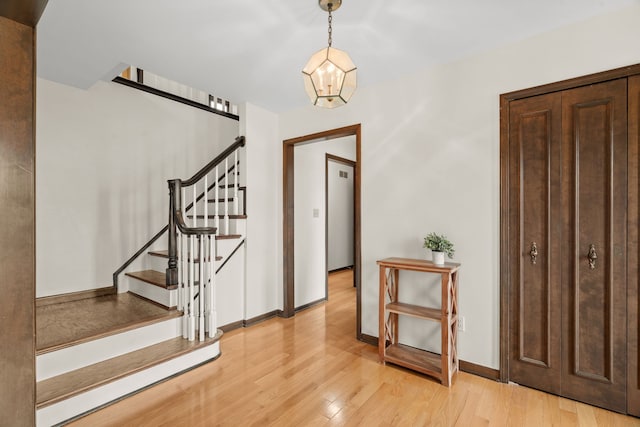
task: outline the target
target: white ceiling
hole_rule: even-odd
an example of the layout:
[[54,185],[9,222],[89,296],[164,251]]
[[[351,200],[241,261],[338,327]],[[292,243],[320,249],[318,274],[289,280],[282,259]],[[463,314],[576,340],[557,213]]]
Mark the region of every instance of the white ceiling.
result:
[[[40,77],[85,89],[101,79],[110,79],[127,63],[192,87],[226,98],[236,103],[249,102],[275,112],[279,112],[305,105],[308,101],[304,92],[301,71],[310,55],[327,44],[327,14],[318,7],[316,0],[181,0],[50,0],[38,25],[38,73]],[[521,39],[629,5],[640,0],[343,0],[343,6],[333,14],[333,46],[348,52],[357,66],[359,87],[409,74],[427,67],[514,42]]]

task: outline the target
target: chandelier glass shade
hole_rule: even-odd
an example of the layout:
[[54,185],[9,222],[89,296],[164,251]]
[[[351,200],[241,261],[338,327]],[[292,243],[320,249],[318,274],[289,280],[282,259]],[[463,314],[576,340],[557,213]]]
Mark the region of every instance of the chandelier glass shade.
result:
[[328,25],[328,47],[322,49],[313,54],[302,71],[304,80],[305,90],[313,105],[326,108],[334,108],[346,104],[354,93],[357,86],[356,67],[347,53],[341,50],[332,47],[332,10],[336,9],[341,5],[341,1],[319,0],[320,7],[329,13]]
[[356,75],[357,69],[347,53],[341,50],[330,47],[322,49],[311,56],[307,64],[303,70],[305,89],[311,101],[314,105],[326,108],[333,108],[341,106],[347,103],[355,91],[357,86]]

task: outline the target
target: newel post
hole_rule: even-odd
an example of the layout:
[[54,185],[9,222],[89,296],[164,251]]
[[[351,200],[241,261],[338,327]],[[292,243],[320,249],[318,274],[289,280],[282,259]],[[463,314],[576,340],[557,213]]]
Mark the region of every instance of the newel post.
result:
[[178,285],[178,272],[177,267],[178,263],[177,254],[177,236],[176,211],[181,209],[181,194],[180,190],[181,186],[181,180],[177,179],[168,181],[169,189],[169,218],[168,241],[168,267],[166,270],[166,285]]

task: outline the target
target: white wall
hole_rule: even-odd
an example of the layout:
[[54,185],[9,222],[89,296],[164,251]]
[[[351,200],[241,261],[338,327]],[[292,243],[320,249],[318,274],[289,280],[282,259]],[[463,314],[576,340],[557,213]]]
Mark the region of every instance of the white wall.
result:
[[239,122],[110,82],[98,82],[88,90],[80,90],[38,78],[37,85],[37,145],[36,194],[37,200],[36,223],[36,280],[38,297],[109,286],[113,272],[168,222],[168,178],[189,178],[238,136]]
[[[355,138],[351,136],[322,142],[316,142],[294,147],[294,304],[296,308],[309,303],[315,302],[326,297],[325,287],[327,270],[325,260],[325,226],[326,222],[325,201],[325,154],[329,153],[355,161]],[[314,210],[317,210],[318,216],[314,218]]]
[[246,252],[245,319],[250,319],[277,309],[282,309],[282,188],[282,145],[279,139],[278,117],[273,113],[250,104],[240,105],[241,133],[246,136],[247,229]]
[[[378,272],[375,260],[390,256],[425,257],[421,239],[430,231],[445,233],[456,245],[456,261],[462,262],[459,310],[466,319],[466,330],[459,338],[460,359],[495,368],[499,362],[499,94],[640,62],[640,50],[637,45],[640,35],[640,4],[617,12],[604,15],[460,61],[428,69],[400,80],[359,89],[347,106],[334,110],[323,110],[310,107],[280,114],[281,140],[354,123],[362,123],[362,262],[363,333],[377,336]],[[428,290],[433,281],[425,281],[422,276],[408,274],[404,296],[423,302],[439,303],[437,297]],[[427,347],[438,339],[437,334],[429,332],[429,339],[422,339],[422,327],[416,324],[400,337],[407,342]],[[357,52],[352,52],[353,56],[357,63]]]
[[[354,265],[354,167],[330,159],[327,165],[327,267],[329,271]],[[339,172],[347,172],[347,177],[341,177]]]

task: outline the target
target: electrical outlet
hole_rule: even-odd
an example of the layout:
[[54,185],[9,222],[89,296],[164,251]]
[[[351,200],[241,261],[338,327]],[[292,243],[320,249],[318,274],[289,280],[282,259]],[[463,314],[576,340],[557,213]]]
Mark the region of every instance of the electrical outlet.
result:
[[463,316],[459,316],[458,319],[458,330],[462,332],[466,331],[465,330],[465,317]]

